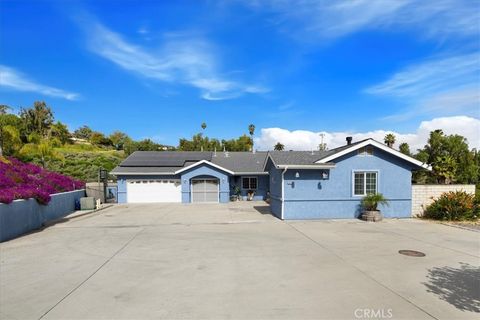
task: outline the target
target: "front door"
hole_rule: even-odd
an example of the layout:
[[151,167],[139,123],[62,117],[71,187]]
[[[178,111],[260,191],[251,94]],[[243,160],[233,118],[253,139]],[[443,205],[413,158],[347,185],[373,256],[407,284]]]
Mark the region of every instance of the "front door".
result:
[[219,179],[193,179],[191,187],[192,198],[192,202],[219,202]]

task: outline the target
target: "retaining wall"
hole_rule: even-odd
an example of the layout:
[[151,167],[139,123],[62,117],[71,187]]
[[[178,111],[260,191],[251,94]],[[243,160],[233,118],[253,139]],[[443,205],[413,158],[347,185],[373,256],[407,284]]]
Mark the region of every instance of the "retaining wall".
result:
[[474,194],[475,192],[475,185],[461,185],[455,184],[457,185],[412,185],[412,216],[419,216],[423,215],[424,209],[443,193],[453,191],[465,191]]
[[9,204],[0,204],[0,242],[12,239],[30,231],[40,228],[48,221],[57,219],[67,215],[75,210],[75,201],[85,196],[85,189],[68,192],[55,194],[51,194],[51,201],[46,205],[41,205],[34,199],[20,200],[16,200]]

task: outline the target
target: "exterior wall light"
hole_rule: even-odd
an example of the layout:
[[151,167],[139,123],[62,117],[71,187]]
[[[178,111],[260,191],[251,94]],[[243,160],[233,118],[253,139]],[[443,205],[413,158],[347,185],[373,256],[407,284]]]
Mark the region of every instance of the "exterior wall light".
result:
[[299,178],[300,176],[299,172],[296,172],[295,175],[296,178]]
[[328,179],[329,177],[329,172],[326,170],[322,172],[322,178],[324,179]]

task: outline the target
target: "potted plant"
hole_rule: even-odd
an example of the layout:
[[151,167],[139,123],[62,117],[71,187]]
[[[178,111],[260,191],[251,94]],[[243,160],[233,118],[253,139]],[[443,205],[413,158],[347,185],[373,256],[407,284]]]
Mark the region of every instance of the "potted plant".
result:
[[361,204],[363,211],[361,216],[362,220],[375,222],[380,221],[384,218],[378,207],[379,204],[386,205],[388,206],[388,200],[380,193],[372,193],[367,195],[362,199]]
[[233,194],[235,194],[231,197],[232,201],[239,201],[240,199],[241,194],[241,190],[238,186],[234,186],[233,190]]

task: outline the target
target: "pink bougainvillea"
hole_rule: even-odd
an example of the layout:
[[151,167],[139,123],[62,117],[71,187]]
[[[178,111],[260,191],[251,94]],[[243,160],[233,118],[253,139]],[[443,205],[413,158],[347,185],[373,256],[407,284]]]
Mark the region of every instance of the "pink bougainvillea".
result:
[[51,198],[50,195],[55,193],[71,191],[84,188],[86,183],[54,172],[51,172],[33,164],[28,163],[24,163],[14,158],[4,158],[0,157],[0,203],[10,203],[16,199],[22,199],[35,198],[41,204],[48,204]]

